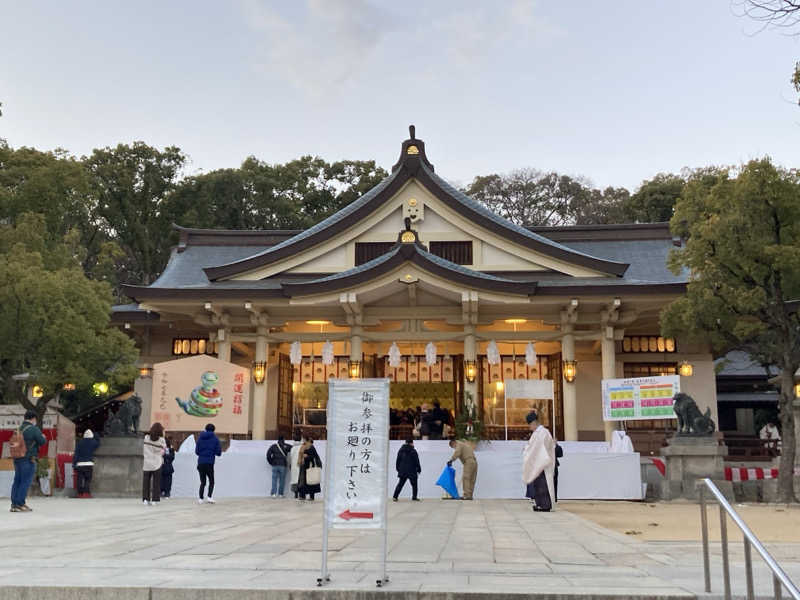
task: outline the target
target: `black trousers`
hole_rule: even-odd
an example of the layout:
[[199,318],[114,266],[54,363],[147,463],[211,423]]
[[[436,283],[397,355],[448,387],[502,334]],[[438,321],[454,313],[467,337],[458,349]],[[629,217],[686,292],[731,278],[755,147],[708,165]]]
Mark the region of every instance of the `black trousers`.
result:
[[540,475],[535,478],[533,482],[529,483],[527,487],[526,496],[534,500],[537,508],[544,510],[551,510],[552,504],[546,478],[543,471]]
[[173,476],[172,474],[166,474],[162,473],[161,478],[161,497],[170,497],[171,493],[172,480]]
[[207,479],[208,481],[208,497],[213,497],[214,485],[214,464],[202,464],[197,466],[200,477],[199,499],[203,499]]
[[555,502],[559,501],[558,500],[558,466],[556,466],[554,470],[554,486]]
[[143,500],[147,500],[155,502],[160,501],[161,477],[161,469],[153,471],[143,471],[143,477],[142,496]]
[[77,466],[75,469],[77,477],[77,493],[79,494],[90,493],[90,488],[93,472],[93,466]]
[[412,498],[416,500],[418,493],[418,478],[417,474],[415,474],[410,476],[406,475],[400,475],[398,483],[394,491],[393,496],[396,500],[401,492],[407,480],[411,482],[412,492]]

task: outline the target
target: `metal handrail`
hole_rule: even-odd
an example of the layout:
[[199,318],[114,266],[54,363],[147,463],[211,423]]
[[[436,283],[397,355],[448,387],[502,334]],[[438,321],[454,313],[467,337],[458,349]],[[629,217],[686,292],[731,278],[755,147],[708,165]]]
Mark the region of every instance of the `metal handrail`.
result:
[[705,592],[711,593],[708,529],[708,524],[704,488],[708,488],[720,506],[720,528],[722,552],[724,595],[725,600],[731,600],[730,568],[728,550],[727,523],[727,515],[731,518],[741,531],[744,537],[744,550],[747,600],[755,600],[752,567],[752,548],[755,548],[772,572],[773,576],[773,591],[775,600],[781,600],[782,588],[786,588],[792,598],[800,600],[800,590],[792,581],[733,508],[711,479],[705,478],[700,481],[698,489],[700,503],[703,549]]

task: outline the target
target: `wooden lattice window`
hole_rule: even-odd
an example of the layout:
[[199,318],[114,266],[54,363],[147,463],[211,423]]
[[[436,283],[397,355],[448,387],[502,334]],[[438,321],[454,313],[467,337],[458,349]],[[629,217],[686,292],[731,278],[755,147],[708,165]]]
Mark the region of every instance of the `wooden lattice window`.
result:
[[391,242],[364,242],[355,244],[355,265],[358,266],[368,262],[388,252],[394,247],[395,243]]
[[430,244],[430,252],[435,255],[454,263],[462,265],[469,265],[473,264],[473,245],[471,241],[432,241]]

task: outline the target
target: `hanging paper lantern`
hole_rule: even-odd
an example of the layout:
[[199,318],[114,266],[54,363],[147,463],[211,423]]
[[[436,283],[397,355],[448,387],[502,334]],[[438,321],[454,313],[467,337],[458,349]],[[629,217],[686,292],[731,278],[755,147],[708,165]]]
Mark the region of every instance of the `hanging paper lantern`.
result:
[[388,353],[389,363],[390,367],[395,368],[399,367],[401,363],[401,353],[399,348],[396,342],[393,342],[390,347]]
[[428,366],[432,366],[436,364],[437,360],[437,350],[436,346],[433,342],[429,342],[426,346],[425,350],[426,362]]
[[491,340],[487,347],[487,359],[490,365],[496,365],[501,363],[500,353],[498,347],[495,341]]
[[289,353],[290,359],[291,364],[295,365],[299,365],[302,360],[302,350],[300,341],[296,341],[291,344]]
[[334,360],[334,349],[333,345],[330,341],[326,341],[323,345],[322,350],[322,361],[324,365],[329,365],[333,364]]
[[535,351],[535,347],[533,342],[529,342],[526,347],[525,356],[526,363],[528,367],[533,367],[537,366],[537,356]]

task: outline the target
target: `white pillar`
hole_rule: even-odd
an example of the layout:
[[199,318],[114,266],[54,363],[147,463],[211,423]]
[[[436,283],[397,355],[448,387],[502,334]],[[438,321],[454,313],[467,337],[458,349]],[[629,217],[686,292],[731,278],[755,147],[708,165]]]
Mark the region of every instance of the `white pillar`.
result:
[[[565,441],[578,441],[577,409],[577,392],[575,382],[569,383],[562,376],[563,394],[564,436]],[[562,358],[564,361],[569,360],[575,360],[575,343],[572,323],[563,325],[564,336],[562,338]]]
[[476,339],[472,327],[465,328],[466,334],[464,340],[464,361],[472,361],[476,363],[476,376],[473,382],[467,381],[465,371],[462,383],[464,391],[465,407],[468,403],[467,394],[471,395],[473,400],[469,407],[477,410],[477,403],[481,401],[478,397],[478,378],[483,375],[478,371],[477,358]]
[[231,360],[231,348],[230,331],[226,329],[219,329],[217,336],[217,358],[229,363]]
[[265,362],[265,380],[260,384],[254,382],[253,414],[252,419],[252,439],[257,440],[261,440],[265,439],[267,408],[267,372],[266,365],[268,353],[268,345],[266,336],[267,332],[267,327],[261,326],[257,328],[257,333],[255,353],[255,362]]
[[[601,336],[602,372],[602,379],[612,379],[616,378],[616,361],[615,352],[614,331],[612,327],[604,327]],[[613,431],[617,429],[617,423],[614,421],[604,421],[604,428],[606,441],[611,441]],[[602,404],[598,401],[598,406],[602,411]]]

